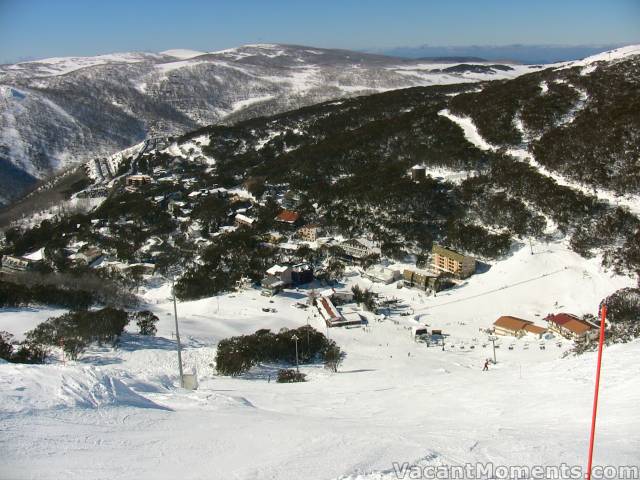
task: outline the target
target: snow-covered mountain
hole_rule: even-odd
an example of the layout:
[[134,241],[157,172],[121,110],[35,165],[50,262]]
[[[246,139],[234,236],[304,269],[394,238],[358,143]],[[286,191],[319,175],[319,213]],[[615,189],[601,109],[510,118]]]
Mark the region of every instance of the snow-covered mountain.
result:
[[173,135],[214,123],[277,113],[330,99],[407,87],[468,82],[514,77],[532,69],[522,65],[464,64],[440,64],[339,50],[272,44],[252,45],[210,53],[187,50],[170,50],[159,53],[127,53],[85,57],[54,58],[0,66],[0,202],[5,202],[38,179],[92,157],[109,154],[134,144],[151,135]]

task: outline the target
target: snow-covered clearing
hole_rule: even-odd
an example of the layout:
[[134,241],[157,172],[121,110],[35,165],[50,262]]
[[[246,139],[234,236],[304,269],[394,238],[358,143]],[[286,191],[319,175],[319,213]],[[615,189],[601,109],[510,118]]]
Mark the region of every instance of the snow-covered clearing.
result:
[[464,133],[466,139],[476,147],[482,150],[486,150],[497,151],[499,148],[486,141],[480,134],[472,119],[468,117],[459,116],[452,113],[446,108],[438,113],[460,126]]
[[253,105],[260,103],[266,102],[275,98],[275,95],[264,95],[266,96],[247,98],[249,99],[240,100],[234,103],[231,109],[231,113],[239,111]]
[[26,308],[0,308],[0,331],[6,331],[14,335],[14,340],[20,341],[24,340],[24,334],[49,318],[60,316],[68,311],[65,309],[46,307],[30,307]]
[[207,54],[204,52],[187,49],[172,49],[160,52],[161,55],[165,55],[174,57],[183,60],[189,59],[198,56]]
[[[432,298],[419,291],[378,284],[372,288],[386,296],[400,298],[413,315],[402,316],[396,311],[380,322],[368,313],[368,328],[333,329],[328,332],[348,354],[338,374],[332,374],[317,364],[300,367],[308,376],[308,383],[283,385],[267,381],[275,376],[276,366],[262,365],[240,379],[214,375],[215,343],[223,338],[264,328],[296,327],[308,323],[326,332],[318,316],[291,305],[305,301],[307,290],[288,290],[270,300],[253,289],[178,305],[186,371],[197,370],[201,387],[194,393],[176,388],[177,370],[169,287],[163,283],[142,293],[160,319],[158,336],[150,339],[126,334],[119,349],[93,347],[76,362],[42,366],[0,365],[0,450],[3,460],[3,475],[9,478],[235,478],[239,479],[392,478],[392,461],[421,465],[459,465],[469,461],[513,465],[584,464],[588,437],[595,355],[560,359],[570,342],[556,339],[545,341],[546,350],[538,349],[539,339],[502,339],[497,353],[498,363],[487,372],[480,371],[485,358],[493,355],[480,328],[487,328],[500,315],[511,314],[537,322],[550,311],[594,312],[600,299],[620,287],[631,285],[633,280],[604,273],[596,259],[585,261],[560,243],[534,245],[534,256],[523,246],[506,259],[470,278],[464,285]],[[640,447],[640,419],[636,413],[640,395],[639,341],[606,349],[595,463],[636,464]],[[417,321],[448,333],[446,351],[413,342],[409,330]],[[14,320],[14,312],[1,311],[0,329],[28,329]],[[346,286],[372,283],[351,272]],[[276,313],[263,313],[262,307],[276,308]]]

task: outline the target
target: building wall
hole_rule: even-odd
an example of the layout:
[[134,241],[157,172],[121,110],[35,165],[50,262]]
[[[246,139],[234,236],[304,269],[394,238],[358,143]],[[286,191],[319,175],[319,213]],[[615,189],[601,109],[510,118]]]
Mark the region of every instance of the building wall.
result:
[[519,337],[523,335],[523,331],[515,331],[496,326],[494,328],[494,333],[498,335]]
[[450,273],[461,278],[465,278],[471,275],[475,272],[476,263],[474,259],[466,256],[462,262],[441,254],[435,253],[432,258],[432,265],[435,270]]

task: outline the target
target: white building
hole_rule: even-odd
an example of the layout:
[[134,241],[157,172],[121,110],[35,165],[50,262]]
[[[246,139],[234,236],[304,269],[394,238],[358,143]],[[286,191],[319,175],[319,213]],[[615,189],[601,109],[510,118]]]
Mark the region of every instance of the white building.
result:
[[397,280],[401,277],[400,271],[386,267],[375,265],[369,268],[364,272],[364,276],[374,282],[378,282],[386,284],[390,284]]

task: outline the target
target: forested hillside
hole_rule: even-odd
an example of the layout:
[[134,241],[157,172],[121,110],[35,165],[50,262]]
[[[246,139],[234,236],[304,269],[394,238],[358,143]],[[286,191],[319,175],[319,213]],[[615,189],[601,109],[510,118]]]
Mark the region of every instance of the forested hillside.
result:
[[487,84],[481,91],[458,96],[451,101],[451,110],[457,114],[470,116],[485,139],[497,146],[525,146],[541,164],[592,188],[604,188],[620,193],[640,194],[640,59],[637,55],[611,62],[602,61],[593,64],[547,70],[526,75],[510,81]]
[[[315,105],[278,115],[247,120],[230,126],[214,125],[183,135],[167,148],[146,152],[136,163],[137,172],[148,174],[153,181],[134,190],[124,188],[124,176],[114,182],[109,196],[97,209],[73,217],[72,221],[55,219],[37,230],[9,229],[5,252],[20,255],[45,245],[54,256],[73,239],[83,240],[128,263],[152,260],[164,272],[177,264],[184,276],[177,287],[186,299],[227,289],[244,274],[258,281],[266,267],[283,255],[267,245],[274,231],[289,239],[295,231],[274,221],[285,196],[296,199],[295,208],[306,223],[319,223],[329,235],[368,237],[380,245],[383,256],[398,260],[411,253],[424,260],[435,241],[488,261],[508,255],[515,242],[525,243],[530,239],[568,238],[573,249],[585,257],[602,254],[603,263],[619,272],[640,273],[640,221],[631,210],[568,184],[562,184],[532,164],[510,154],[508,147],[527,145],[548,168],[565,176],[590,182],[620,192],[635,191],[638,143],[621,146],[612,135],[618,131],[630,138],[638,132],[632,85],[638,64],[633,58],[592,68],[578,67],[532,73],[508,82],[473,85],[418,87]],[[481,150],[468,141],[461,127],[442,114],[445,109],[470,116],[486,140],[506,148]],[[599,111],[608,123],[599,135],[584,133],[578,124]],[[239,212],[257,219],[253,227],[235,230],[234,217]],[[414,182],[409,171],[416,164],[426,167],[427,177]],[[323,253],[300,249],[296,255],[302,260]],[[236,195],[220,197],[219,188],[248,195],[239,200]],[[132,166],[132,158],[123,161],[119,172],[126,173]],[[180,208],[170,208],[170,198],[181,198]],[[158,246],[149,249],[150,238],[159,238]]]

